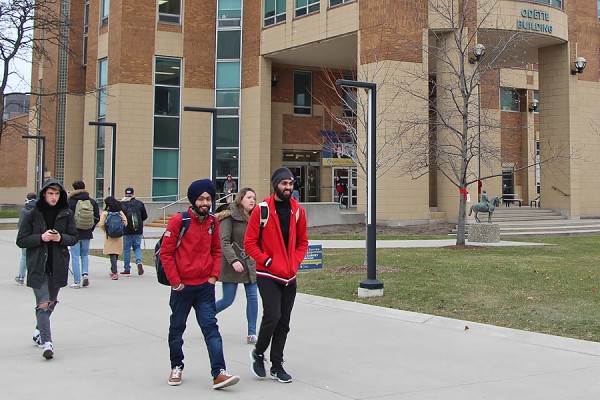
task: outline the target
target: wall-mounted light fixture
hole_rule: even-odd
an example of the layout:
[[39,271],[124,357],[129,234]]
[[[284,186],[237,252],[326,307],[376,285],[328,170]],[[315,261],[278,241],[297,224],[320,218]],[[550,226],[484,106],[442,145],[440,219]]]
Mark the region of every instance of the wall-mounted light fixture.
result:
[[278,81],[279,83],[280,78],[278,74],[274,73],[273,72],[271,82],[273,87],[277,86]]
[[529,110],[531,112],[537,112],[538,110],[539,105],[539,101],[537,99],[533,99],[533,101],[531,103]]
[[472,52],[474,57],[469,58],[469,62],[470,64],[474,64],[477,62],[479,62],[485,53],[485,46],[479,43],[473,48]]
[[583,73],[584,70],[586,66],[586,59],[582,57],[577,57],[574,63],[575,68],[571,70],[571,74],[574,75],[578,74]]

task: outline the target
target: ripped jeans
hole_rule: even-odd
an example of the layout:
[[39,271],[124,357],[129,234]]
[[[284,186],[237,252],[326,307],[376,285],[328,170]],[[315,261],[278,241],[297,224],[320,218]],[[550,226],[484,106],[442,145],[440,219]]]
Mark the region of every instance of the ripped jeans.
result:
[[[55,287],[52,276],[45,272],[41,286],[38,288],[32,288],[36,299],[36,309],[35,307],[36,314],[37,328],[40,332],[42,343],[48,342],[52,342],[50,323],[50,317],[58,302],[57,299],[60,287]],[[43,303],[52,303],[45,309],[38,306]]]

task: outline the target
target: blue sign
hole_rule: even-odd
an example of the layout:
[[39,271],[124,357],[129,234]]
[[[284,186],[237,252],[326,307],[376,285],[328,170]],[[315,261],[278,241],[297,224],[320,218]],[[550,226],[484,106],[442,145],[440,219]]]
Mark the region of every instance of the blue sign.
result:
[[322,268],[322,245],[309,245],[307,253],[304,259],[299,267],[299,270],[303,270],[316,269]]

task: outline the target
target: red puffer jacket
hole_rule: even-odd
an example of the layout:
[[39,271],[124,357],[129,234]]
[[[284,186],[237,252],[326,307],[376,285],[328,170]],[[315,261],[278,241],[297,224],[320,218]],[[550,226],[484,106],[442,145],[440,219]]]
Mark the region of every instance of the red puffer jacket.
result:
[[200,285],[208,281],[211,276],[219,278],[222,253],[220,238],[219,223],[216,217],[210,213],[202,222],[194,215],[191,206],[188,210],[191,219],[188,231],[184,234],[180,246],[176,248],[182,222],[182,215],[179,213],[170,219],[161,246],[160,257],[167,277],[172,286],[176,286],[180,283],[186,285]]
[[[276,280],[286,284],[294,280],[298,268],[306,255],[308,247],[307,224],[305,211],[296,200],[290,199],[291,210],[288,245],[286,250],[278,217],[275,209],[274,194],[265,200],[269,208],[269,220],[263,229],[261,239],[259,244],[260,226],[260,207],[255,207],[249,221],[244,242],[244,248],[249,256],[256,261],[257,276],[261,276]],[[271,257],[272,261],[269,267],[265,266],[265,262]]]

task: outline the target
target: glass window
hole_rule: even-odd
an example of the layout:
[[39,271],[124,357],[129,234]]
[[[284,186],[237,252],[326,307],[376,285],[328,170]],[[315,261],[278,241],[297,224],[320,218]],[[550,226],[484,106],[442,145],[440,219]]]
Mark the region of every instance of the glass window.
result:
[[215,138],[215,147],[238,147],[239,143],[239,118],[218,118],[217,120]]
[[[352,87],[342,87],[342,108],[343,116],[346,117],[352,118],[356,117],[357,105],[357,89]],[[348,80],[355,80],[352,75],[343,75],[343,79]]]
[[217,59],[221,60],[226,59],[240,59],[240,42],[241,30],[224,30],[217,32]]
[[154,120],[154,148],[173,148],[177,149],[179,146],[179,118],[155,117]]
[[155,85],[161,85],[180,86],[180,76],[181,60],[172,58],[156,58],[155,79]]
[[343,4],[348,3],[355,1],[356,0],[330,0],[330,7],[332,7]]
[[88,36],[89,14],[89,0],[85,0],[84,11],[84,23],[83,38],[82,61],[83,65],[87,65],[87,52]]
[[108,20],[110,7],[110,0],[101,0],[101,26],[104,26],[108,24]]
[[173,23],[180,24],[181,8],[181,0],[158,0],[159,21],[162,22]]
[[520,111],[520,105],[519,94],[517,90],[510,88],[501,88],[501,102],[500,107],[502,111]]
[[538,106],[540,106],[539,99],[539,92],[536,90],[534,90],[533,95],[534,99],[536,100],[538,105],[537,108],[536,112],[539,112],[540,107]]
[[177,87],[167,87],[155,86],[155,115],[160,115],[179,116],[180,112],[180,89]]
[[178,178],[178,158],[179,154],[178,150],[154,149],[153,172],[153,177],[158,178]]
[[216,90],[216,108],[223,107],[239,107],[239,102],[240,90]]
[[312,86],[312,73],[308,71],[294,71],[294,114],[311,115],[312,102],[311,98]]
[[295,0],[295,17],[299,17],[305,15],[317,12],[320,10],[320,0]]
[[98,117],[102,117],[106,115],[106,106],[107,86],[108,64],[107,59],[102,59],[98,61]]
[[215,176],[226,176],[229,172],[234,176],[238,176],[238,149],[223,149],[217,148],[215,151],[215,168],[214,172]]
[[154,201],[170,202],[178,200],[177,196],[178,192],[178,180],[174,179],[153,179],[153,186],[152,190],[153,200]]
[[240,62],[217,62],[217,72],[216,87],[217,89],[226,88],[240,88]]
[[242,0],[218,0],[218,18],[220,27],[229,26],[240,26],[241,14]]
[[286,21],[286,0],[264,0],[264,25],[265,27]]

